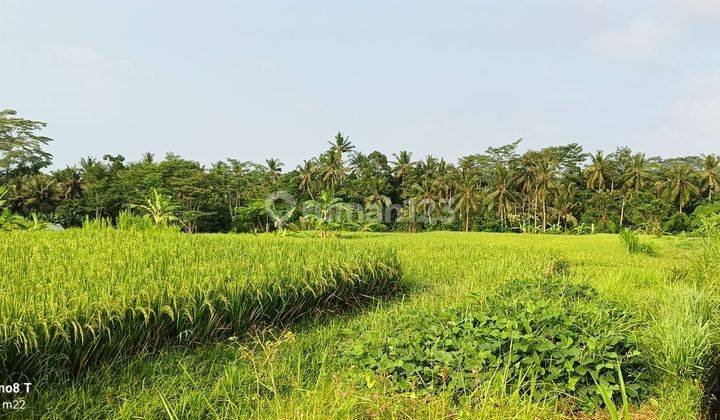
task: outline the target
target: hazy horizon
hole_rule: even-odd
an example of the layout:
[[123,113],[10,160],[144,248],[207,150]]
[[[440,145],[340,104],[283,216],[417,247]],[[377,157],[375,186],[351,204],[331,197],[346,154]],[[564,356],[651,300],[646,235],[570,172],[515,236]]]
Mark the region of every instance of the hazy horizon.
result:
[[168,151],[207,164],[230,157],[260,163],[273,156],[286,163],[286,171],[323,150],[338,130],[345,132],[360,151],[391,154],[405,148],[419,160],[430,154],[451,161],[523,137],[522,150],[576,142],[588,152],[626,146],[651,156],[674,157],[720,152],[720,44],[720,2],[705,0],[638,1],[631,4],[617,1],[496,3],[492,2],[366,2],[359,4],[275,1],[260,3],[215,2],[208,4],[160,1],[149,4],[137,1],[109,4],[78,1],[66,2],[2,0],[0,23],[0,54],[7,61],[0,69],[3,93],[0,108],[16,109],[20,116],[46,122],[56,169],[77,163],[81,157],[122,154],[132,161],[149,151],[161,159]]

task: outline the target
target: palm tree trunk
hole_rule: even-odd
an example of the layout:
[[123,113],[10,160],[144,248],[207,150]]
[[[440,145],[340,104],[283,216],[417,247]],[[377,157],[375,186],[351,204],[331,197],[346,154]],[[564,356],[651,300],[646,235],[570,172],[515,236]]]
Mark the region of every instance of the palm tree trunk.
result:
[[546,222],[547,218],[546,209],[545,199],[543,198],[542,202],[543,220],[543,232],[546,232]]
[[626,197],[627,196],[623,195],[621,208],[620,221],[620,227],[624,226],[623,225],[624,219],[624,212],[626,201]]
[[466,212],[465,231],[468,232],[469,230],[469,210],[466,205]]

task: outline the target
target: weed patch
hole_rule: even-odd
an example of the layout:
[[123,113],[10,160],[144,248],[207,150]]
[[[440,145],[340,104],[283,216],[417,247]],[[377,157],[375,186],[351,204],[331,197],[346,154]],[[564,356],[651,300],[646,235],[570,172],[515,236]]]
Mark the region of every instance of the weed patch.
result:
[[636,346],[636,339],[630,331],[637,326],[628,312],[600,298],[595,289],[587,285],[574,285],[555,279],[545,279],[538,281],[511,281],[496,294],[485,299],[476,299],[465,307],[452,309],[436,320],[417,314],[403,321],[386,339],[378,341],[370,337],[357,342],[344,356],[348,363],[379,376],[396,391],[404,392],[439,393],[449,392],[457,396],[470,394],[479,388],[498,379],[511,389],[518,388],[529,394],[545,398],[573,394],[575,403],[585,409],[592,410],[603,405],[603,398],[598,392],[598,385],[610,391],[619,391],[618,364],[622,367],[627,395],[634,401],[642,399],[646,392],[643,380],[644,363]]

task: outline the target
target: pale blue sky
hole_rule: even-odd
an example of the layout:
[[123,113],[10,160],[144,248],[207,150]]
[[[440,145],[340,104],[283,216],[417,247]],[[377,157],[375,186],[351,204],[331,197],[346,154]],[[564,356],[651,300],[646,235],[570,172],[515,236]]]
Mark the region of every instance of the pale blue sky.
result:
[[121,1],[117,2],[0,0],[0,108],[16,108],[22,115],[48,122],[46,134],[56,139],[52,147],[57,168],[86,157],[119,152],[134,160],[147,150],[161,156],[169,150],[206,163],[228,157],[261,162],[271,155],[285,161],[289,168],[323,149],[336,131],[344,130],[360,150],[390,153],[407,148],[418,159],[429,153],[451,159],[523,137],[525,148],[579,141],[588,151],[625,145],[654,154],[673,155],[720,152],[720,0],[612,1],[372,1],[352,2],[330,1]]

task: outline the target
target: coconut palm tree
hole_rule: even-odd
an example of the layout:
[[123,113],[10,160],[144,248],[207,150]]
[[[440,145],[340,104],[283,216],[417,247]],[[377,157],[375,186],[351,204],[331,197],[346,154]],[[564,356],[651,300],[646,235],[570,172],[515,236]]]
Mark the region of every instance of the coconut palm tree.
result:
[[510,187],[510,183],[512,178],[510,172],[507,167],[501,165],[497,165],[496,172],[491,185],[491,189],[488,194],[487,197],[489,204],[489,208],[496,208],[502,225],[505,226],[509,215],[517,198],[515,193]]
[[348,166],[353,174],[358,174],[368,167],[369,161],[367,155],[360,152],[357,152],[352,154],[348,162]]
[[454,196],[455,202],[455,210],[460,212],[464,219],[465,231],[469,231],[469,223],[470,213],[478,209],[482,203],[483,195],[477,176],[465,174],[458,182],[456,187],[459,192]]
[[432,214],[436,211],[440,201],[440,197],[437,193],[437,188],[432,179],[424,178],[422,182],[417,184],[414,184],[412,188],[414,196],[410,200],[409,204],[415,208],[420,208],[427,218],[429,224],[432,224]]
[[573,211],[578,204],[576,201],[576,186],[572,183],[558,185],[554,192],[552,203],[553,210],[554,210],[558,217],[558,221],[563,223],[563,231],[567,232],[568,221],[574,225],[577,225],[577,220],[573,214]]
[[697,195],[699,190],[695,183],[697,175],[693,169],[689,165],[684,164],[680,165],[676,165],[667,170],[663,184],[663,192],[673,203],[677,203],[680,212],[682,212],[684,207],[690,202],[693,196]]
[[720,189],[720,177],[719,173],[720,169],[720,163],[718,159],[715,155],[706,155],[704,163],[704,168],[701,175],[701,191],[707,191],[709,201],[712,200],[713,194],[716,191]]
[[154,154],[149,152],[147,152],[143,154],[141,158],[141,162],[145,164],[150,164],[154,163]]
[[636,194],[644,188],[646,181],[650,179],[651,174],[649,170],[645,154],[639,153],[633,156],[621,177],[622,184],[619,190],[622,198],[620,216],[620,227],[622,227],[624,223],[625,213],[625,208],[628,198]]
[[315,199],[314,198],[311,192],[311,186],[316,169],[316,162],[315,158],[310,160],[305,160],[302,165],[298,165],[297,169],[299,181],[299,187],[301,191],[307,192],[311,199]]
[[605,182],[610,172],[610,162],[602,151],[598,151],[593,155],[591,155],[591,164],[585,168],[583,172],[587,178],[586,185],[590,190],[597,188],[597,192],[602,192],[605,186]]
[[330,189],[334,189],[338,185],[346,178],[346,170],[339,154],[332,151],[329,151],[320,156],[320,171],[323,182],[329,184]]
[[79,198],[83,192],[83,181],[81,172],[74,167],[67,167],[67,168],[54,174],[58,182],[57,187],[60,194],[65,200]]
[[378,216],[381,216],[384,209],[389,207],[393,204],[390,198],[382,193],[383,187],[384,186],[382,181],[378,179],[374,179],[370,181],[372,190],[374,192],[365,198],[365,203],[366,207],[371,208],[376,208]]
[[630,164],[623,176],[623,185],[629,190],[633,190],[634,192],[638,192],[645,186],[645,182],[650,178],[650,173],[648,169],[648,164],[644,153],[639,153],[634,155]]
[[557,165],[549,156],[544,156],[537,162],[535,182],[535,186],[538,199],[539,198],[542,210],[543,222],[542,228],[544,233],[546,231],[547,223],[547,203],[550,191],[556,186]]
[[272,182],[275,182],[280,176],[282,172],[282,168],[284,165],[280,160],[273,158],[269,158],[271,159],[266,159],[266,170]]
[[52,177],[42,174],[36,174],[23,179],[18,192],[18,197],[23,206],[37,211],[42,213],[51,208],[58,197],[57,190],[57,183]]
[[531,216],[531,206],[536,226],[537,224],[537,198],[535,184],[537,171],[536,164],[536,154],[529,152],[524,154],[521,161],[522,163],[513,182],[513,183],[519,187],[520,193],[522,196],[522,209],[526,213],[528,220]]
[[414,164],[411,159],[412,153],[403,150],[396,154],[392,154],[395,160],[391,162],[393,166],[392,172],[395,178],[402,182],[412,171]]
[[336,154],[341,161],[342,159],[342,155],[355,149],[355,146],[350,142],[349,137],[344,135],[342,132],[338,132],[335,136],[333,141],[327,141],[331,146],[331,150]]

